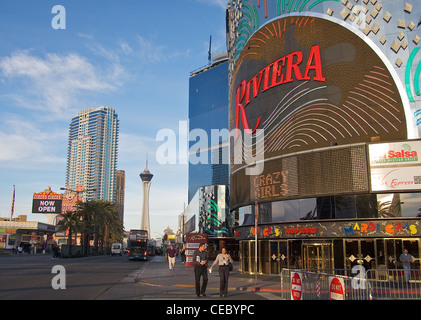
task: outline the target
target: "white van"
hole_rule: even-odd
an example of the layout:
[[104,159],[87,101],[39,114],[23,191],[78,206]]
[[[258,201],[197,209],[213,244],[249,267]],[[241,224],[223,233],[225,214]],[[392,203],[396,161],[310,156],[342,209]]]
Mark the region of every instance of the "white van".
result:
[[122,244],[120,243],[113,243],[112,246],[111,251],[111,255],[119,255],[121,256],[123,252]]

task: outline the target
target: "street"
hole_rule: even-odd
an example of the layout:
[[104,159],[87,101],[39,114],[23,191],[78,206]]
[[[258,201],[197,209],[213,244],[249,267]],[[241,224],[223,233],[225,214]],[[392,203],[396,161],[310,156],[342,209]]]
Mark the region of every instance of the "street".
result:
[[[180,264],[178,258],[175,269],[170,271],[164,256],[150,257],[149,261],[129,261],[127,256],[102,256],[73,259],[52,259],[50,255],[32,254],[33,255],[0,256],[0,300],[194,300],[198,299],[195,294],[193,269]],[[207,297],[201,297],[200,300],[278,300],[280,295],[269,292],[256,292],[242,288],[240,284],[247,284],[248,278],[241,277],[238,271],[230,278],[229,293],[228,298],[219,298],[219,277],[217,272],[209,275]],[[54,266],[61,266],[64,272],[52,273]],[[62,285],[61,289],[53,289],[56,284]],[[56,280],[61,277],[61,281]]]
[[[112,257],[108,256],[89,257],[76,259],[51,259],[51,255],[42,255],[34,254],[30,255],[24,254],[19,256],[4,256],[0,257],[0,299],[7,300],[60,300],[64,299],[93,300],[98,298],[108,289],[117,283],[126,275],[140,267],[143,262],[139,263],[133,263],[125,257],[116,256]],[[63,266],[65,271],[65,281],[66,289],[62,290],[54,290],[52,286],[53,278],[60,274],[53,274],[52,270],[54,266]]]

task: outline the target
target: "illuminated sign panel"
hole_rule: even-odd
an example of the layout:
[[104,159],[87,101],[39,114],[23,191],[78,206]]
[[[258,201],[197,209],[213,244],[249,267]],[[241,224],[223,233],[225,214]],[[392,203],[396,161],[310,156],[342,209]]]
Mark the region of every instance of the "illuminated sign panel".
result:
[[250,226],[236,228],[235,237],[239,240],[255,239],[256,232],[259,239],[306,238],[317,238],[321,237],[332,238],[342,238],[340,239],[355,237],[363,238],[370,237],[382,237],[386,238],[395,237],[421,237],[421,230],[419,220],[415,219],[409,219],[391,220],[386,219],[382,220],[361,220],[352,222],[348,221],[334,221],[312,222],[288,223],[284,223],[276,225],[261,225],[257,228]]
[[386,166],[404,164],[408,165],[413,164],[421,165],[421,141],[417,140],[413,141],[407,141],[392,143],[384,143],[374,144],[370,145],[370,166]]
[[48,190],[37,194],[34,192],[33,198],[32,213],[53,214],[62,214],[62,194],[58,194],[51,191],[52,190]]
[[[407,127],[403,103],[397,85],[381,57],[358,35],[341,25],[325,19],[306,15],[281,18],[270,21],[254,33],[245,45],[236,63],[230,88],[230,129],[236,132],[231,146],[231,207],[235,208],[258,201],[272,201],[292,198],[364,192],[369,190],[366,148],[344,147],[371,142],[372,137],[380,137],[381,141],[407,140]],[[246,152],[264,159],[264,170],[257,176],[248,176],[244,170],[252,165],[246,162]],[[260,129],[264,130],[264,146],[258,146],[257,141],[261,133]],[[238,161],[238,154],[242,154],[242,161]],[[252,139],[239,139],[250,135]]]
[[369,146],[370,176],[371,174],[371,191],[376,192],[382,192],[417,191],[421,190],[421,141],[417,140],[411,141],[401,141],[403,142],[373,144]]

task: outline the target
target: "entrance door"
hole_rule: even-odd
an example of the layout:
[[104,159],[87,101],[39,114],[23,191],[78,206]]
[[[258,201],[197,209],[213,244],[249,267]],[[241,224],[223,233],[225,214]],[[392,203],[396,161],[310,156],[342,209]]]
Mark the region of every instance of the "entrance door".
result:
[[332,269],[332,245],[329,243],[325,243],[321,244],[303,244],[304,258],[304,269]]
[[273,274],[278,274],[280,273],[279,266],[279,253],[278,242],[272,241],[270,243],[270,254],[271,268],[270,273]]
[[376,267],[375,241],[370,239],[358,240],[344,240],[345,248],[345,255],[346,269],[351,269],[357,265],[362,265],[367,270],[372,269]]

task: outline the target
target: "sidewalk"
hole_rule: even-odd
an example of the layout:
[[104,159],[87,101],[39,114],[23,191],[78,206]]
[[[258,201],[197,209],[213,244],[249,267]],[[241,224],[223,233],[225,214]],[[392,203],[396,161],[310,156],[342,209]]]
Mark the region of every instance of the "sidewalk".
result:
[[[195,286],[193,267],[187,267],[181,263],[179,258],[176,259],[176,263],[173,270],[169,270],[168,262],[165,260],[165,256],[151,257],[150,261],[143,266],[136,275],[135,281],[144,284],[152,286],[163,286],[186,287],[194,288]],[[234,270],[230,273],[229,282],[229,291],[248,291],[271,292],[281,292],[280,276],[258,275],[256,284],[254,275],[239,273],[239,263],[234,261]],[[219,290],[219,276],[218,267],[215,266],[212,273],[208,273],[208,289]]]

